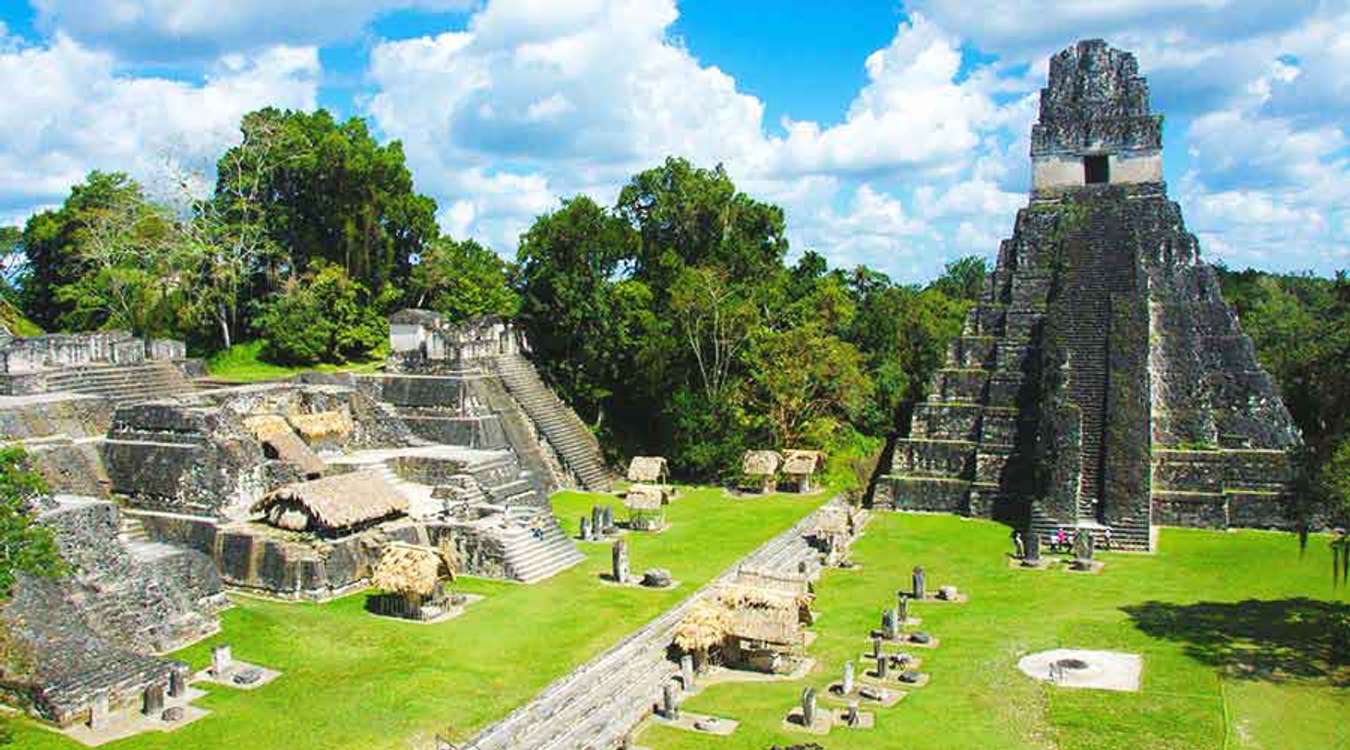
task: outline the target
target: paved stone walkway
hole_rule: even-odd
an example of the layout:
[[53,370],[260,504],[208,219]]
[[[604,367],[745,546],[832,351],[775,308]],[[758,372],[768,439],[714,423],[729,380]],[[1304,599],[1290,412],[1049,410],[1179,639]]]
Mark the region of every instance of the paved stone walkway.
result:
[[[529,703],[487,728],[465,746],[466,750],[600,750],[619,747],[623,736],[649,714],[660,700],[663,685],[678,673],[677,665],[666,659],[666,650],[673,639],[675,629],[688,611],[702,598],[724,583],[732,581],[741,569],[796,575],[804,562],[807,574],[814,579],[820,572],[819,554],[808,545],[804,535],[814,528],[819,509],[732,566],[695,593],[612,648],[546,688]],[[838,497],[825,505],[842,502]]]

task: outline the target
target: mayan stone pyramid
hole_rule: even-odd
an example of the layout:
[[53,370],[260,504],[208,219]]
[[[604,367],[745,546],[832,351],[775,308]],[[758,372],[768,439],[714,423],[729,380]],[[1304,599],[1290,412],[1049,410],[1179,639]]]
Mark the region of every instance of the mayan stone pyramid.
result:
[[1133,55],[1091,39],[1054,55],[1032,134],[1033,188],[1028,206],[1018,212],[1012,238],[1003,241],[980,303],[971,311],[924,403],[918,404],[875,485],[875,506],[994,517],[1045,536],[1060,528],[1087,528],[1100,538],[1110,528],[1113,547],[1149,548],[1153,525],[1288,527],[1285,505],[1292,482],[1289,452],[1301,439],[1270,377],[1259,367],[1250,341],[1221,295],[1216,272],[1201,260],[1196,237],[1186,231],[1180,207],[1168,199],[1162,177],[1161,116],[1150,112],[1148,89]]

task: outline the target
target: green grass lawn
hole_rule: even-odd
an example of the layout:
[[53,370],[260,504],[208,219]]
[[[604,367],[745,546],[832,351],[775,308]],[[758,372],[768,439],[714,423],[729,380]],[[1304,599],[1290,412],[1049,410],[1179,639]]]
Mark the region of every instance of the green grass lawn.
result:
[[384,357],[376,357],[367,361],[347,363],[342,365],[323,364],[312,366],[286,366],[262,360],[263,340],[249,342],[236,344],[207,358],[206,364],[209,375],[214,378],[240,382],[254,382],[287,378],[299,373],[309,371],[332,372],[374,372],[384,363]]
[[[716,685],[687,701],[686,709],[740,719],[741,727],[730,738],[714,739],[655,726],[642,733],[638,743],[659,750],[764,750],[774,745],[816,740],[831,750],[860,748],[969,749],[1055,748],[1077,750],[1350,748],[1350,664],[1333,662],[1330,635],[1334,616],[1350,623],[1346,593],[1332,589],[1330,557],[1324,536],[1312,538],[1307,555],[1300,558],[1294,536],[1262,532],[1225,533],[1164,529],[1157,555],[1102,554],[1108,565],[1101,575],[1076,575],[1060,571],[1026,571],[1007,568],[1008,530],[1003,525],[944,516],[890,514],[875,516],[853,553],[861,569],[827,571],[818,587],[819,637],[809,651],[819,662],[813,673],[800,682]],[[875,731],[834,730],[825,739],[781,731],[781,720],[808,684],[820,693],[841,674],[843,663],[869,648],[865,637],[918,563],[926,566],[930,586],[952,583],[972,595],[965,605],[915,604],[912,612],[942,643],[936,651],[917,650],[933,680],[891,709],[879,709]],[[1025,678],[1014,666],[1022,654],[1059,647],[1118,650],[1143,654],[1143,687],[1139,693],[1055,689]]]
[[[715,489],[688,490],[667,511],[672,526],[660,535],[629,535],[632,568],[637,574],[648,567],[668,567],[682,586],[663,592],[607,586],[597,576],[609,568],[609,544],[581,544],[587,561],[543,583],[527,585],[464,577],[457,590],[486,596],[459,618],[430,626],[376,618],[364,612],[362,594],[321,605],[282,603],[241,597],[223,617],[223,634],[177,654],[198,669],[208,664],[211,644],[230,642],[236,658],[283,670],[282,678],[253,692],[213,686],[199,703],[212,714],[171,734],[152,733],[103,746],[114,749],[189,748],[200,750],[268,747],[290,750],[345,748],[407,748],[411,739],[451,727],[462,740],[529,699],[546,685],[596,655],[671,606],[768,539],[788,528],[826,499],[823,495],[734,500]],[[596,496],[563,491],[552,498],[556,511],[571,534]],[[18,726],[17,746],[34,750],[79,746],[32,724]],[[606,497],[622,513],[620,500]]]

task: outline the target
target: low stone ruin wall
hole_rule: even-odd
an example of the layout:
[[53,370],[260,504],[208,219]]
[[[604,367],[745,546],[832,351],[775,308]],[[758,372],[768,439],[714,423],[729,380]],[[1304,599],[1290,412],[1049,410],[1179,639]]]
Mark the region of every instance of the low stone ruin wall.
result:
[[383,407],[350,386],[276,384],[220,390],[166,401],[141,403],[119,408],[101,452],[113,492],[127,496],[135,508],[244,520],[250,506],[270,490],[300,478],[294,467],[279,459],[269,459],[262,445],[245,425],[245,418],[258,415],[275,415],[287,419],[313,449],[337,451],[408,446],[415,439],[402,422]]
[[399,417],[417,437],[433,442],[484,449],[504,449],[509,447],[509,442],[498,415],[491,412],[487,406],[478,402],[469,381],[483,376],[479,374],[462,373],[435,377],[390,375],[363,376],[354,380],[362,392],[395,408]]
[[1287,506],[1293,487],[1293,470],[1288,454],[1277,450],[1195,450],[1158,448],[1153,451],[1153,485],[1152,502],[1153,522],[1157,524],[1209,528],[1247,527],[1289,529],[1293,525]]
[[103,498],[109,497],[110,482],[104,470],[98,444],[94,442],[77,443],[69,439],[60,439],[25,445],[31,465],[44,479],[51,491]]
[[125,331],[99,331],[74,334],[51,334],[33,337],[12,337],[0,342],[0,373],[17,374],[101,364],[133,365],[151,361],[169,361],[187,358],[184,342],[167,339],[140,339]]
[[0,397],[0,440],[30,440],[64,435],[73,438],[101,436],[107,432],[113,421],[114,405],[100,397],[64,396]]
[[161,652],[175,649],[204,637],[219,628],[215,613],[226,604],[220,578],[209,558],[192,550],[140,543],[125,546],[119,538],[121,511],[115,503],[88,498],[61,496],[56,507],[39,514],[39,522],[53,529],[62,557],[74,567],[74,576],[63,583],[67,594],[81,602],[84,621],[95,631],[118,646],[140,652]]
[[191,547],[213,560],[224,583],[228,586],[286,599],[324,601],[364,587],[384,545],[391,540],[423,545],[431,543],[426,531],[421,525],[406,520],[387,523],[340,539],[323,540],[287,535],[257,523],[239,523],[219,526],[211,519],[159,514],[138,514],[151,537],[159,541]]
[[44,719],[62,725],[88,720],[97,695],[105,697],[111,710],[138,704],[148,686],[166,687],[172,673],[187,667],[152,655],[186,646],[219,630],[217,611],[227,605],[219,576],[210,560],[196,551],[142,542],[125,543],[119,538],[120,510],[114,503],[76,496],[59,496],[41,503],[37,521],[52,529],[61,555],[72,567],[72,574],[57,580],[20,576],[12,598],[0,611],[21,651],[30,657],[28,668],[0,678],[0,688]]
[[261,445],[249,434],[238,417],[218,409],[167,402],[152,402],[119,407],[107,440],[102,445],[102,458],[114,492],[130,497],[134,507],[194,514],[225,516],[240,512],[267,491],[263,466],[266,459]]
[[7,620],[13,636],[31,654],[32,661],[28,673],[0,678],[0,689],[19,705],[26,705],[35,716],[62,726],[88,721],[96,696],[105,695],[111,710],[138,706],[146,689],[154,685],[166,686],[177,665],[173,662],[120,647],[89,628],[82,620],[82,609],[73,602],[60,584],[49,580],[23,576],[15,588],[13,597],[0,616]]
[[507,579],[511,577],[506,557],[506,551],[501,541],[491,534],[469,523],[449,523],[428,525],[428,531],[433,544],[439,545],[448,537],[458,552],[462,574],[497,579]]

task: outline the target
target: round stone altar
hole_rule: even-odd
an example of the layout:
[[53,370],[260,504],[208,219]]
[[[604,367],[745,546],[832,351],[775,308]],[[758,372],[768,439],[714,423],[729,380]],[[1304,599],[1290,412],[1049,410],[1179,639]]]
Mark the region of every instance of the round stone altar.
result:
[[1018,667],[1022,672],[1035,679],[1050,682],[1062,687],[1099,689],[1134,692],[1139,690],[1143,662],[1139,655],[1119,652],[1070,649],[1056,649],[1028,655],[1019,660]]

